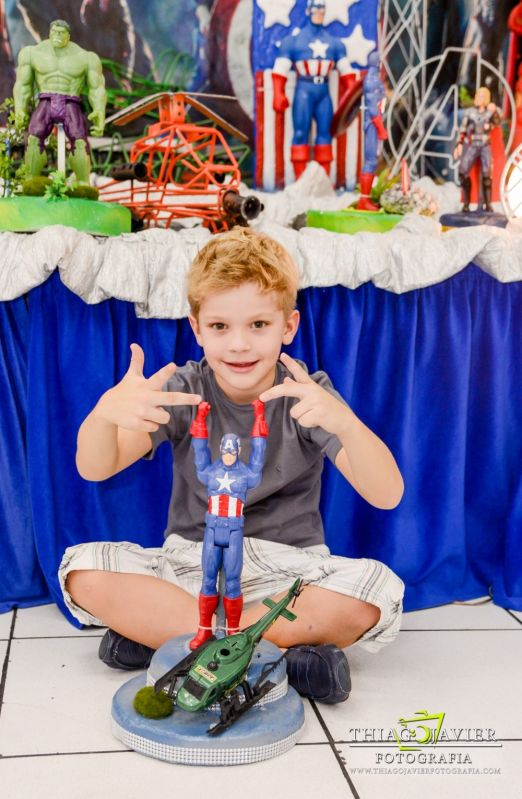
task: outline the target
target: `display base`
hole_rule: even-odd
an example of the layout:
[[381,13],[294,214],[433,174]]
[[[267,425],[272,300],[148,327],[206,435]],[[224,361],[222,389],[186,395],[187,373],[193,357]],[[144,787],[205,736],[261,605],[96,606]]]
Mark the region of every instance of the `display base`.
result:
[[443,227],[454,227],[458,228],[481,225],[486,225],[504,228],[506,227],[508,220],[503,214],[487,212],[475,210],[475,211],[442,214],[439,220]]
[[308,211],[306,218],[307,227],[318,227],[330,230],[334,233],[348,233],[352,234],[364,231],[368,233],[385,233],[395,227],[404,217],[400,214],[387,214],[382,211],[360,211],[356,208],[348,208],[342,211]]
[[95,235],[114,236],[131,231],[131,214],[128,208],[114,203],[107,203],[91,200],[72,198],[49,200],[43,197],[12,196],[0,199],[0,231],[23,232],[34,232],[51,225],[62,225]]
[[[112,727],[114,736],[127,746],[142,754],[172,763],[191,765],[237,765],[257,762],[285,753],[297,742],[304,725],[304,712],[302,700],[293,688],[287,686],[285,661],[281,662],[269,675],[275,687],[228,729],[216,737],[209,736],[207,730],[219,721],[219,708],[214,706],[206,711],[190,713],[175,707],[172,715],[162,719],[145,718],[134,710],[133,703],[137,690],[153,683],[189,653],[188,643],[193,636],[180,636],[169,641],[155,653],[146,675],[142,674],[126,682],[115,694],[112,705]],[[265,666],[279,660],[282,651],[269,642],[262,640],[256,648],[247,676],[250,683],[254,683]]]

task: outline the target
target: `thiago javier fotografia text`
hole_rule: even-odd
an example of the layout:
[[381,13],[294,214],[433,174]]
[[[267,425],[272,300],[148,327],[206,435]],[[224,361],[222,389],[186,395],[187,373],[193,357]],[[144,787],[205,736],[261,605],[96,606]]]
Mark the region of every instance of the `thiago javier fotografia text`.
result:
[[[394,729],[372,728],[350,728],[348,744],[354,748],[386,750],[375,752],[375,765],[397,765],[468,766],[472,764],[471,750],[490,748],[502,748],[502,743],[497,741],[494,728],[450,728],[438,729],[437,734],[424,734],[421,740],[418,736],[418,730],[398,727]],[[424,733],[431,732],[424,727]]]
[[490,728],[445,728],[440,730],[436,741],[428,740],[420,744],[415,730],[406,728],[387,729],[381,728],[350,728],[348,743],[352,744],[357,743],[370,743],[377,744],[397,743],[397,737],[406,745],[418,746],[435,745],[445,743],[471,744],[496,742],[495,730]]

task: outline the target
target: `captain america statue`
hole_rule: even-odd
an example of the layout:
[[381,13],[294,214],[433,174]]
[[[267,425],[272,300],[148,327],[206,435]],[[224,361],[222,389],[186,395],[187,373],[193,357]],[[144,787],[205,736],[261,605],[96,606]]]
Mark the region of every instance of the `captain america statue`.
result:
[[313,158],[329,173],[333,156],[330,126],[333,115],[333,109],[329,89],[329,75],[334,68],[339,72],[340,80],[339,98],[349,89],[353,81],[353,72],[342,41],[328,33],[323,25],[325,14],[325,0],[308,0],[306,12],[308,19],[302,28],[297,28],[282,40],[272,72],[273,92],[273,110],[282,114],[289,106],[289,101],[285,93],[285,85],[290,71],[293,67],[297,74],[296,88],[292,106],[293,134],[291,149],[291,158],[296,179],[300,176],[310,159],[311,151],[309,142],[312,120],[316,123],[316,136]]
[[198,480],[208,488],[208,509],[205,516],[205,528],[202,555],[203,579],[198,601],[199,623],[197,634],[188,645],[194,650],[212,636],[212,618],[219,602],[217,583],[219,569],[223,568],[225,579],[225,594],[223,598],[228,634],[238,632],[243,603],[240,581],[243,559],[243,546],[244,506],[248,490],[260,484],[264,462],[268,429],[264,414],[264,403],[259,399],[252,403],[254,410],[254,422],[251,434],[251,452],[248,465],[240,461],[241,443],[237,435],[229,432],[222,437],[220,445],[220,458],[212,463],[206,419],[210,411],[210,404],[206,402],[199,403],[197,414],[190,428]]
[[360,177],[360,183],[361,195],[357,205],[359,210],[378,210],[378,206],[371,201],[370,194],[377,167],[380,150],[380,142],[388,138],[387,132],[384,126],[382,114],[385,100],[385,88],[380,75],[380,61],[378,52],[374,51],[368,57],[368,69],[363,82],[364,116],[363,122],[364,136],[364,161]]

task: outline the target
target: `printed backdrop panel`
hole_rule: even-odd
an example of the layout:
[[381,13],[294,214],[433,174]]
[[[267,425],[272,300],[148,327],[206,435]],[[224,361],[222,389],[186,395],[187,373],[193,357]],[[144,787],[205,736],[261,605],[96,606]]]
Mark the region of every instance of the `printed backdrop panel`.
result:
[[[330,34],[341,39],[345,45],[350,62],[356,67],[363,68],[367,65],[368,54],[374,49],[377,38],[377,0],[326,0],[326,12],[324,24]],[[273,67],[278,47],[282,39],[296,28],[301,26],[306,19],[306,0],[255,0],[254,7],[252,56],[254,71]]]
[[[306,0],[255,0],[254,7],[252,56],[256,76],[255,121],[256,137],[255,144],[256,160],[255,177],[257,186],[269,190],[280,188],[294,180],[294,173],[290,158],[290,149],[293,130],[291,109],[295,86],[295,71],[290,73],[285,90],[291,106],[283,115],[275,113],[272,106],[273,96],[271,73],[282,40],[297,30],[306,20]],[[342,41],[355,76],[359,77],[360,69],[367,67],[368,55],[376,48],[377,34],[377,0],[326,0],[325,27],[329,33]],[[346,133],[333,142],[334,159],[330,172],[331,181],[338,187],[353,189],[356,183],[361,161],[362,141],[361,120],[357,118]],[[337,108],[339,97],[338,72],[332,71],[329,78],[329,86],[333,107]]]

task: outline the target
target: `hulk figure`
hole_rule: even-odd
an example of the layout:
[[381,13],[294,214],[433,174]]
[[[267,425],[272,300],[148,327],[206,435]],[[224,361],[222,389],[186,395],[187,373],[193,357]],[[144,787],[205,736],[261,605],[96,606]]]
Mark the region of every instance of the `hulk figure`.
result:
[[25,156],[27,178],[39,176],[46,162],[45,141],[56,124],[62,123],[70,145],[68,164],[76,176],[78,183],[88,184],[90,172],[90,150],[88,142],[88,124],[82,107],[81,94],[86,93],[93,110],[87,117],[92,122],[91,135],[100,137],[104,130],[106,98],[105,85],[100,58],[93,52],[86,51],[70,40],[70,28],[67,22],[55,19],[50,25],[49,38],[36,45],[22,48],[19,54],[17,76],[13,91],[17,123],[22,127],[27,127],[29,105],[36,89],[38,93],[38,105],[31,116],[28,127],[28,143]]

